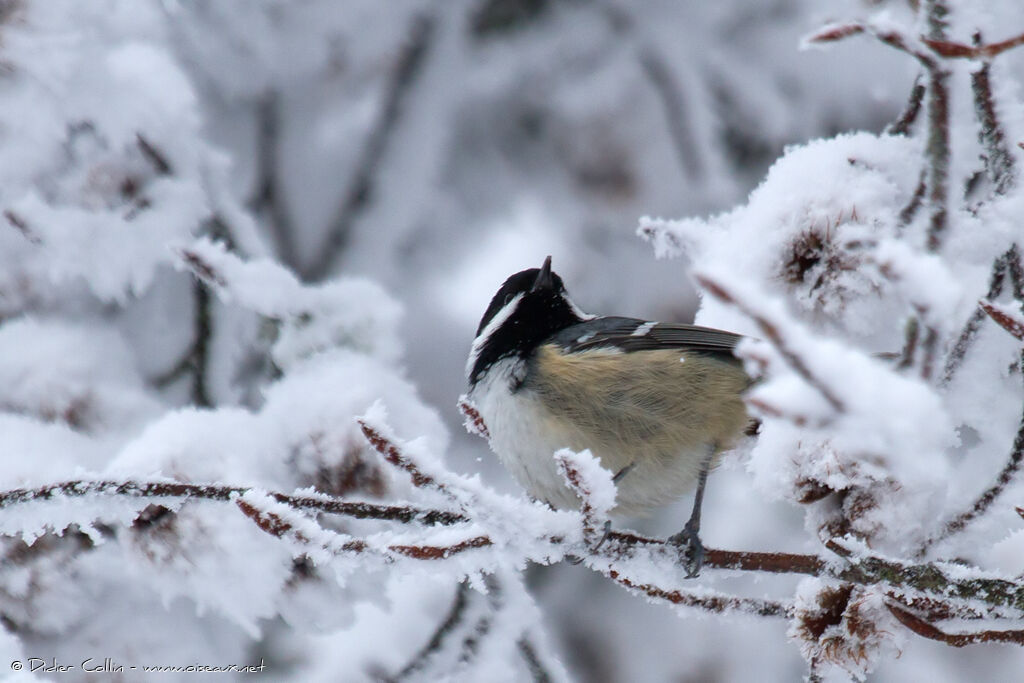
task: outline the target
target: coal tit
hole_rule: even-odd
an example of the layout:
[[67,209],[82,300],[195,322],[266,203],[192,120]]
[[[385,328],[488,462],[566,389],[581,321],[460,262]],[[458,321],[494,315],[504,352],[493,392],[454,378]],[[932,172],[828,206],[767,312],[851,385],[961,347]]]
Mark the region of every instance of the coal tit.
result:
[[480,322],[467,364],[468,398],[486,428],[491,448],[518,482],[535,498],[562,509],[578,508],[580,502],[562,480],[553,457],[557,449],[588,450],[614,475],[618,490],[614,514],[644,515],[696,488],[693,511],[683,530],[669,539],[682,551],[689,577],[698,575],[704,551],[699,538],[700,510],[707,473],[721,452],[730,448],[751,424],[740,396],[751,382],[732,352],[741,337],[733,333],[684,324],[653,322],[623,317],[599,317],[586,314],[570,300],[561,278],[552,271],[550,255],[541,268],[524,270],[509,277],[494,296]]

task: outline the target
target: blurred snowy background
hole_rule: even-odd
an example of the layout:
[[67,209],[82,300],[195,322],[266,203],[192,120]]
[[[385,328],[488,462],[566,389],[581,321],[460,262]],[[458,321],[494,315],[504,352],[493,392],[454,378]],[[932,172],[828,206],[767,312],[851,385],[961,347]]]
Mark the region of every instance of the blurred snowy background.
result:
[[[902,110],[918,69],[911,59],[871,42],[848,41],[828,51],[800,51],[800,37],[829,21],[889,10],[899,20],[912,16],[911,2],[868,0],[722,0],[718,2],[539,0],[341,0],[1,0],[0,13],[0,489],[36,485],[92,474],[250,485],[285,491],[310,485],[331,494],[403,499],[407,486],[373,462],[352,419],[383,397],[398,434],[426,438],[451,468],[511,494],[517,491],[481,439],[466,434],[454,402],[464,388],[463,364],[479,317],[504,277],[549,255],[584,310],[675,321],[691,321],[698,303],[684,260],[658,260],[636,231],[640,216],[707,216],[742,203],[787,146],[848,131],[880,132]],[[222,505],[197,504],[168,516],[165,509],[56,536],[26,517],[3,523],[5,531],[39,528],[35,546],[7,540],[0,572],[0,652],[9,660],[37,657],[77,663],[87,656],[144,664],[268,662],[271,680],[363,680],[397,675],[424,646],[456,598],[452,576],[352,574],[342,588]],[[525,570],[550,655],[561,660],[573,679],[593,682],[798,680],[807,669],[782,620],[730,619],[648,603],[583,567],[562,564]],[[705,511],[705,542],[716,547],[816,553],[799,508],[754,496],[741,453],[712,476]],[[884,661],[872,681],[1012,680],[1024,664],[1014,646],[985,645],[957,651],[919,638],[905,643],[902,658]],[[998,34],[1024,30],[1024,11],[1008,0],[969,15]],[[792,594],[793,578],[725,578],[707,571],[700,585]],[[465,680],[528,680],[527,668],[481,655],[479,669],[462,668]],[[688,511],[684,501],[658,518],[636,523],[652,535],[675,532]],[[1020,73],[1020,57],[1011,57],[1001,74]]]

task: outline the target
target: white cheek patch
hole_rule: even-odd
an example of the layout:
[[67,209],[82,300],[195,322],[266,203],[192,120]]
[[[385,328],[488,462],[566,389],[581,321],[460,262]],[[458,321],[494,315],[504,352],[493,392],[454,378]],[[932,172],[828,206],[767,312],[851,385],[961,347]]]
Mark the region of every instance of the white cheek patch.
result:
[[514,296],[508,303],[504,305],[474,340],[470,351],[465,370],[465,375],[468,378],[484,345],[493,333],[514,313],[524,296],[523,292]]

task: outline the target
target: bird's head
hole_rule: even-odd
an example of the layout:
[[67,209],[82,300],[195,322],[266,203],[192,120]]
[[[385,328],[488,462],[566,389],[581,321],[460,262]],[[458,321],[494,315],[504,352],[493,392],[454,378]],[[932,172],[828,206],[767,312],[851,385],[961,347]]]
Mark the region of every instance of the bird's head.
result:
[[541,268],[523,270],[510,276],[494,295],[479,324],[467,365],[470,384],[475,384],[483,373],[494,363],[506,357],[528,355],[545,339],[564,328],[592,317],[581,311],[570,299],[560,276],[551,270],[551,257],[547,256]]

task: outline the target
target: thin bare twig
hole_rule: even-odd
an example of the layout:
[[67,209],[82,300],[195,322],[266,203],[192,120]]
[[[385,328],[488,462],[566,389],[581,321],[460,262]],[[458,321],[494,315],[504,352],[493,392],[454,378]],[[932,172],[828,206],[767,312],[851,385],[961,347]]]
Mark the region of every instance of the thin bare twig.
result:
[[4,209],[3,215],[10,225],[17,229],[28,242],[35,245],[42,244],[42,239],[33,231],[24,217],[10,209]]
[[444,620],[440,623],[425,646],[413,657],[405,667],[388,680],[397,682],[408,678],[425,668],[432,657],[443,648],[446,641],[464,620],[472,590],[467,582],[463,581],[458,585],[452,605]]
[[474,404],[469,400],[467,396],[463,395],[458,400],[457,406],[464,417],[464,425],[468,433],[482,437],[489,440],[490,435],[485,422]]
[[281,149],[281,96],[277,91],[271,90],[263,95],[256,107],[257,138],[256,142],[257,168],[256,186],[253,196],[248,203],[251,210],[258,215],[264,215],[275,244],[278,258],[296,272],[299,267],[294,225],[291,218],[279,177]]
[[[1014,160],[1006,144],[1006,137],[998,117],[991,85],[990,73],[991,63],[987,61],[971,74],[971,81],[975,110],[979,125],[979,139],[985,151],[985,166],[987,174],[992,182],[996,195],[1003,195],[1016,183],[1016,170]],[[980,34],[975,34],[975,40],[980,43]]]
[[212,334],[212,298],[209,287],[201,278],[197,277],[192,283],[193,297],[193,338],[188,348],[178,361],[168,370],[150,380],[157,388],[163,388],[175,382],[188,373],[191,378],[190,396],[193,404],[202,407],[209,407],[213,405],[207,381],[207,372]]
[[927,38],[921,38],[930,48],[943,57],[948,58],[981,59],[991,59],[1011,49],[1024,45],[1024,33],[1005,40],[994,43],[984,44],[976,43],[973,47],[952,41]]
[[928,100],[928,129],[925,152],[929,162],[928,190],[927,195],[930,213],[930,218],[926,244],[929,251],[939,251],[948,225],[950,144],[950,115],[948,82],[951,74],[937,65],[929,71]]
[[743,613],[761,616],[784,617],[790,616],[791,606],[784,603],[770,600],[732,596],[716,596],[698,595],[678,590],[668,590],[649,584],[635,582],[621,575],[618,571],[612,569],[605,572],[608,577],[627,588],[676,605],[701,608],[708,611],[720,613]]
[[890,603],[886,605],[889,610],[902,624],[915,633],[923,637],[939,641],[954,647],[963,647],[970,644],[995,642],[1012,643],[1024,646],[1024,630],[1015,630],[1007,631],[991,630],[960,634],[950,634],[946,633],[902,607]]
[[1007,461],[997,477],[995,482],[987,489],[971,504],[969,508],[952,519],[944,525],[939,533],[925,541],[918,550],[917,556],[921,556],[935,543],[963,530],[971,522],[985,513],[1013,479],[1016,475],[1024,458],[1024,417],[1023,415]]
[[531,640],[528,636],[525,636],[517,642],[517,647],[530,673],[533,683],[550,683],[554,680],[551,674],[539,656],[536,648]]
[[1024,322],[1019,318],[1013,317],[989,302],[985,301],[980,301],[979,306],[992,320],[1018,340],[1024,341]]
[[365,437],[372,447],[380,453],[389,464],[408,473],[414,485],[419,488],[430,488],[447,493],[446,487],[430,475],[423,472],[418,465],[403,450],[376,428],[362,419],[356,419]]
[[372,201],[380,165],[400,119],[413,86],[422,72],[424,64],[435,39],[437,19],[432,14],[424,13],[413,18],[404,45],[386,88],[383,101],[378,117],[365,141],[361,154],[342,202],[331,223],[326,237],[313,262],[297,271],[308,281],[319,281],[327,276],[347,244],[356,222]]
[[899,135],[904,136],[908,134],[911,126],[916,122],[922,107],[926,91],[926,87],[923,81],[922,75],[918,73],[913,85],[906,105],[902,113],[893,123],[886,127],[885,133],[891,135]]
[[898,227],[903,228],[910,224],[922,205],[927,187],[927,175],[926,170],[922,168],[917,186],[908,203],[898,214]]
[[564,452],[555,453],[558,471],[568,486],[580,500],[580,508],[584,541],[591,547],[598,545],[604,538],[604,524],[607,520],[607,510],[601,510],[594,504],[590,485],[571,457]]
[[136,132],[136,142],[142,154],[153,167],[158,175],[163,176],[174,175],[173,167],[169,161],[165,153],[161,150],[140,132]]
[[[1002,293],[1006,276],[1009,271],[1016,297],[1021,300],[1016,291],[1024,288],[1024,283],[1018,284],[1024,277],[1020,253],[1015,243],[995,260],[991,271],[986,299],[992,302]],[[940,380],[940,386],[948,385],[964,361],[967,352],[986,316],[983,309],[979,308],[972,313],[947,357]]]
[[920,336],[920,325],[919,320],[915,317],[910,317],[907,321],[904,335],[905,339],[904,344],[897,367],[899,370],[904,370],[913,366],[915,359]]
[[929,325],[925,327],[925,334],[920,344],[922,349],[920,374],[922,379],[926,381],[930,380],[934,371],[936,353],[937,353],[939,337],[938,332],[933,326]]
[[953,619],[972,620],[978,620],[987,619],[993,616],[990,611],[978,609],[966,603],[953,603],[919,595],[911,595],[904,592],[887,591],[886,595],[889,600],[920,615],[930,621],[937,621]]

